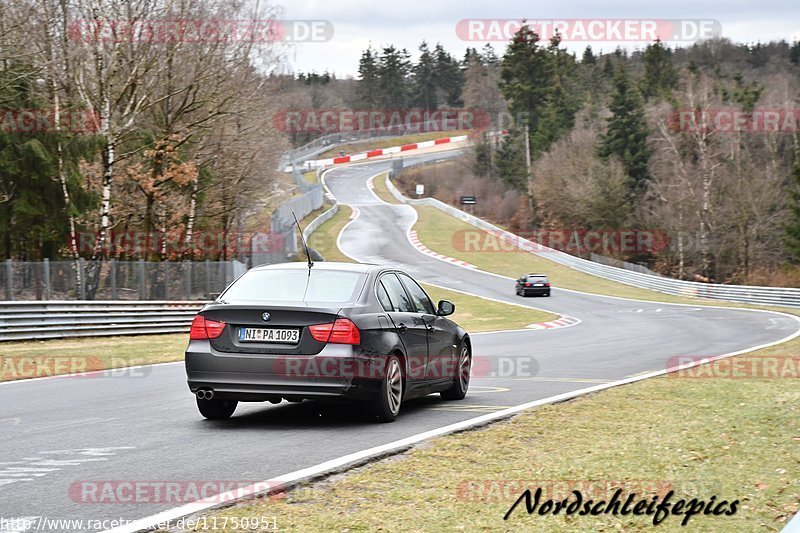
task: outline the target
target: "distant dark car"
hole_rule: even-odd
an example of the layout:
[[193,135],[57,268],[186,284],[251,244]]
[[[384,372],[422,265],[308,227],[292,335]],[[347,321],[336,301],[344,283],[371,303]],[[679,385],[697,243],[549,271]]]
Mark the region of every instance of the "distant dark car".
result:
[[407,274],[396,269],[370,265],[321,262],[310,268],[304,263],[290,263],[253,268],[234,282],[217,300],[205,306],[194,319],[185,358],[189,389],[196,395],[199,412],[208,419],[230,418],[239,402],[351,399],[367,403],[380,421],[394,421],[404,400],[437,392],[447,400],[464,399],[468,390],[472,360],[470,338],[464,330],[445,317],[456,311],[453,303],[442,299],[436,308],[421,286]]
[[516,281],[516,294],[525,297],[535,295],[550,297],[551,285],[545,274],[524,274]]

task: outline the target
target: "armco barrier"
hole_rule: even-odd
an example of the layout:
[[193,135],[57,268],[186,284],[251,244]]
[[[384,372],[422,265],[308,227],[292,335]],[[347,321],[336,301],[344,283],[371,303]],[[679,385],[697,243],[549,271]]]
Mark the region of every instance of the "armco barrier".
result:
[[800,288],[789,288],[712,284],[686,281],[630,271],[624,269],[597,263],[556,250],[545,247],[501,229],[492,224],[433,198],[411,199],[404,196],[394,185],[391,180],[387,180],[388,189],[397,200],[403,203],[429,205],[447,213],[473,226],[491,233],[532,253],[579,271],[632,286],[653,290],[672,295],[754,304],[790,307],[800,307]]
[[29,301],[25,302],[0,302],[0,341],[77,337],[188,332],[193,318],[204,302],[190,301]]

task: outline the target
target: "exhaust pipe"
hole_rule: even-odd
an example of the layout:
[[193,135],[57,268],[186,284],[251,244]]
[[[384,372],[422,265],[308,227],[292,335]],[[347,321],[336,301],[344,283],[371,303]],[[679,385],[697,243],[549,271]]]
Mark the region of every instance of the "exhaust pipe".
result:
[[213,399],[214,395],[214,391],[209,389],[208,390],[204,389],[199,389],[196,393],[197,398],[203,400],[209,400]]

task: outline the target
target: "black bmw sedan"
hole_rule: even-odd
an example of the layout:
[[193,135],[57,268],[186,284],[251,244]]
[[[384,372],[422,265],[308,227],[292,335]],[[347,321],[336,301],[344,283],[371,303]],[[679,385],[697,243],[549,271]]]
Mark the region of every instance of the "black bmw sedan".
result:
[[189,389],[196,395],[199,411],[206,419],[229,419],[239,402],[348,399],[368,404],[379,421],[394,421],[404,400],[437,392],[447,400],[464,399],[468,390],[472,358],[469,334],[446,317],[455,311],[454,303],[441,299],[435,307],[422,287],[406,273],[396,269],[372,265],[322,262],[310,266],[302,262],[255,267],[232,283],[218,299],[202,308],[192,323],[185,360]]

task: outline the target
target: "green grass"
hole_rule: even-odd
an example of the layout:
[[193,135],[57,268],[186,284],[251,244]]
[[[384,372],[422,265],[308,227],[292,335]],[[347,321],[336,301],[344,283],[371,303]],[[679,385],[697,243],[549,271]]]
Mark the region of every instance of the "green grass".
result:
[[468,134],[469,130],[459,130],[457,131],[431,132],[427,133],[413,134],[397,137],[375,139],[370,141],[356,142],[350,144],[337,146],[319,154],[317,158],[322,159],[339,156],[339,152],[342,150],[347,154],[353,154],[371,150],[416,143],[431,140]]
[[63,374],[176,361],[182,360],[188,341],[188,333],[182,334],[151,335],[60,339],[37,341],[7,342],[0,344],[0,381],[4,381],[45,376],[51,374]]
[[373,189],[376,195],[382,200],[391,204],[397,204],[399,203],[393,195],[389,191],[388,186],[387,188],[388,172],[375,177],[373,180]]
[[308,245],[322,255],[326,261],[330,261],[353,262],[339,250],[337,246],[337,238],[342,229],[349,221],[353,211],[349,206],[340,205],[340,208],[334,217],[326,222],[312,234],[309,239]]

